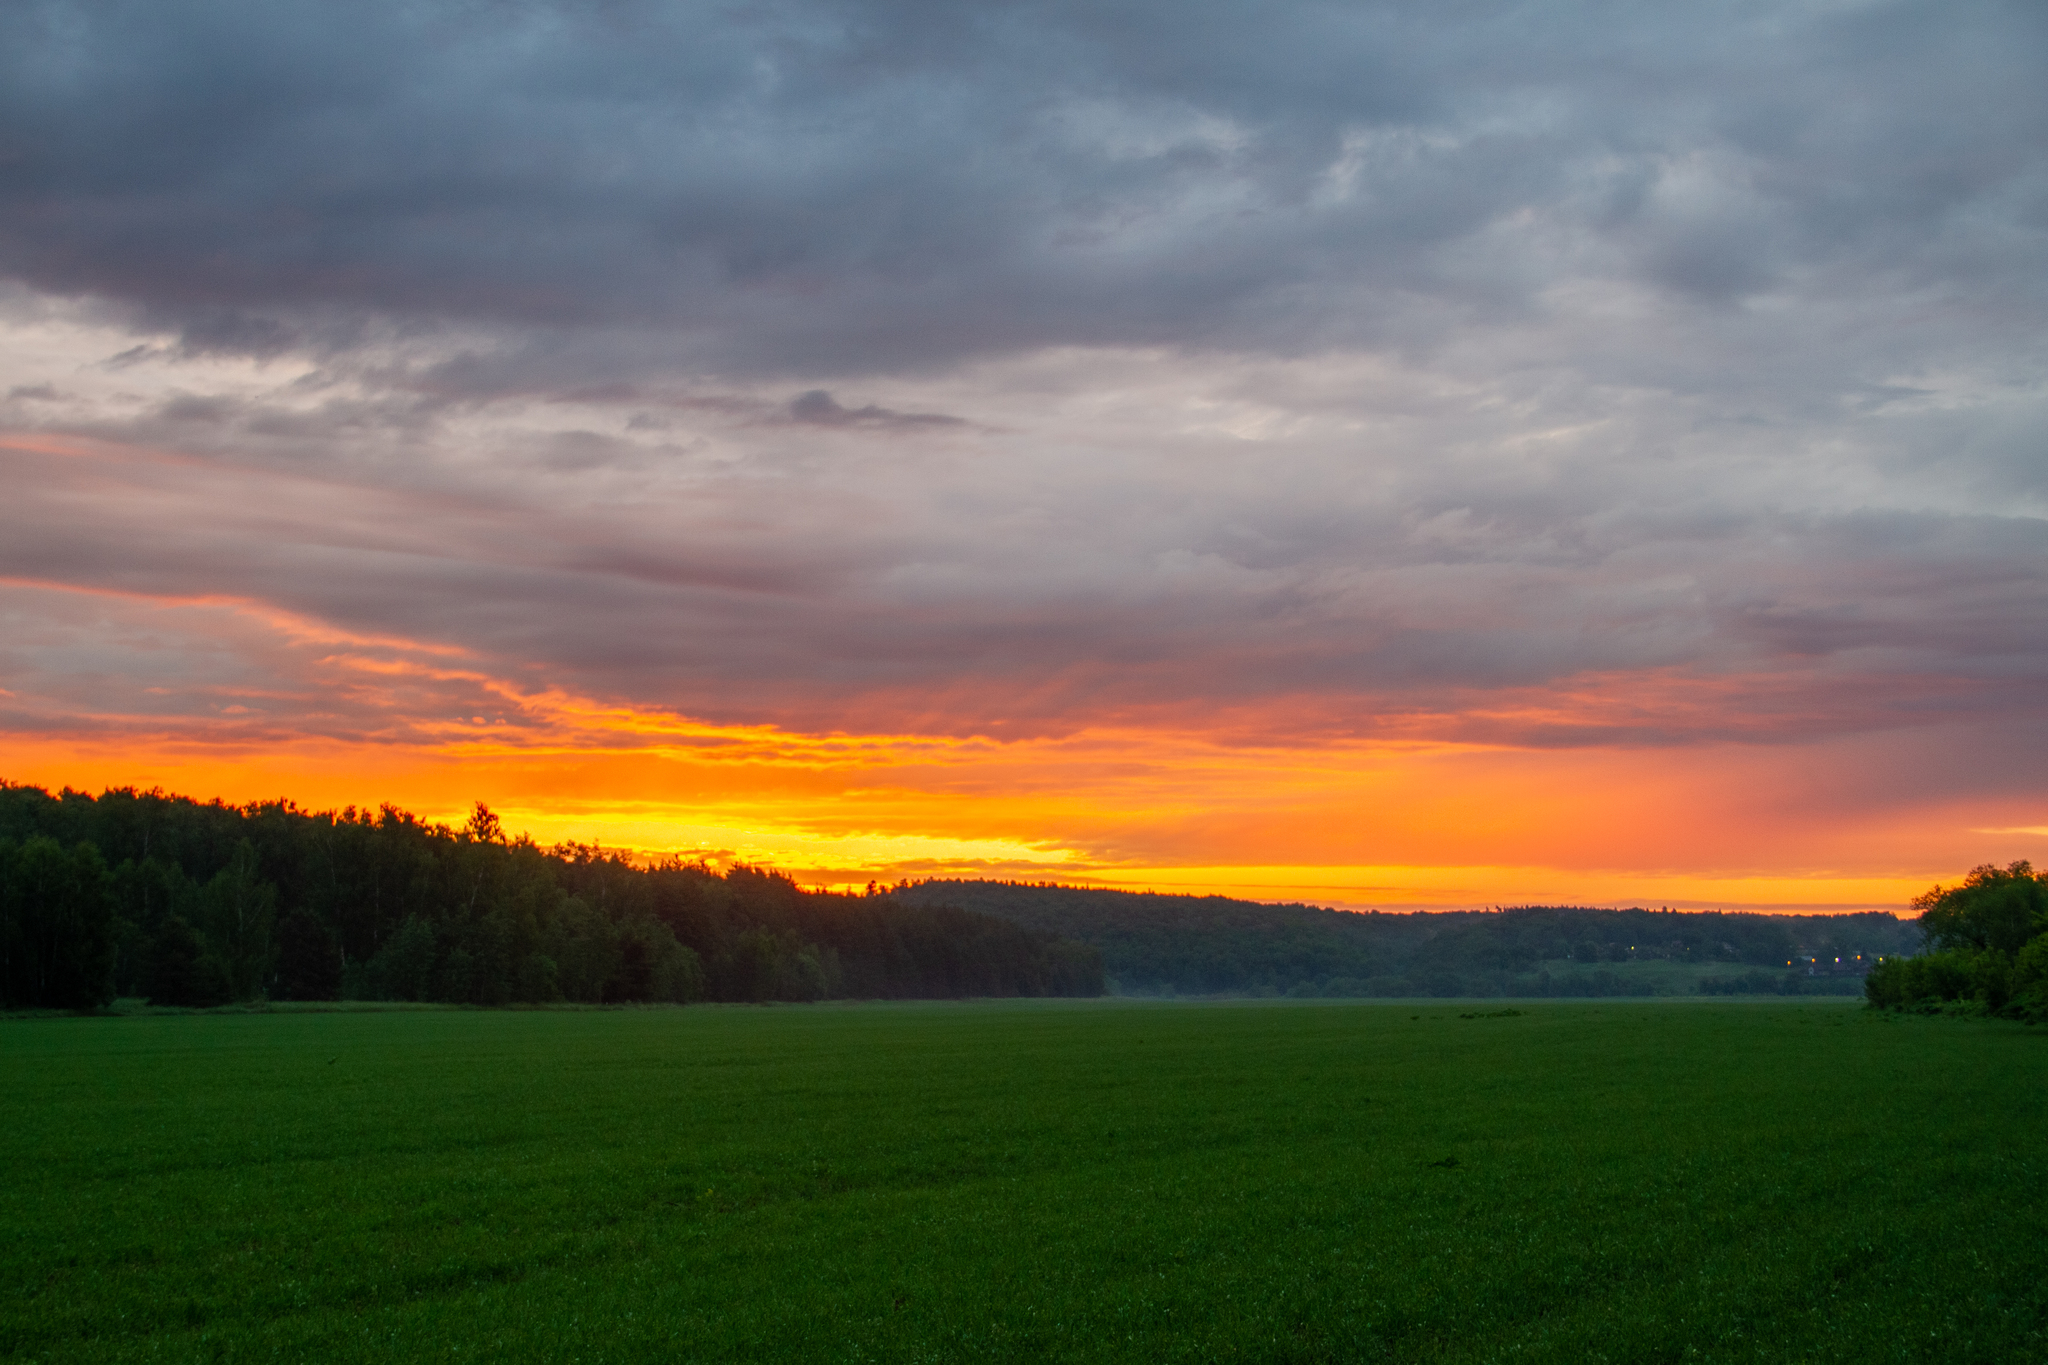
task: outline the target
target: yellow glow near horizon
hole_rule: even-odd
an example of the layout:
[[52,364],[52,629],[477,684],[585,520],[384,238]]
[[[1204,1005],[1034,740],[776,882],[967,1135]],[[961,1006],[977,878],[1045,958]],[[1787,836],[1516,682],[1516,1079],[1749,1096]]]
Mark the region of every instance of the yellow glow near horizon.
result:
[[[1888,875],[1829,868],[1741,871],[1617,868],[1542,863],[1263,861],[1255,834],[1220,860],[1153,828],[1144,810],[1112,812],[1127,838],[1101,827],[1105,793],[1081,802],[877,784],[874,767],[852,773],[859,781],[807,791],[778,782],[743,790],[662,796],[648,787],[699,785],[671,754],[570,751],[485,755],[474,752],[373,751],[322,745],[231,758],[217,752],[98,753],[70,742],[37,754],[14,748],[10,780],[76,786],[136,785],[240,802],[289,796],[310,809],[392,802],[427,818],[458,825],[476,799],[493,806],[509,828],[542,842],[594,842],[648,856],[678,855],[774,866],[808,885],[837,889],[931,877],[983,877],[1396,910],[1538,903],[1669,905],[1673,908],[1824,912],[1870,909],[1902,911],[1911,897],[1958,868],[1939,864]],[[995,746],[982,760],[1004,766],[1027,760]],[[770,742],[785,753],[819,737],[777,737]],[[641,788],[630,800],[610,794],[626,784]],[[1248,762],[1243,779],[1264,771]]]
[[[919,733],[915,727],[817,733],[763,723],[727,724],[507,681],[460,651],[328,628],[258,604],[103,594],[166,629],[230,632],[279,675],[338,708],[328,735],[308,734],[242,705],[164,715],[77,713],[8,736],[0,778],[54,787],[139,786],[240,803],[285,797],[311,809],[391,803],[454,824],[480,799],[543,844],[574,840],[641,852],[771,864],[811,885],[851,887],[931,876],[986,876],[1364,907],[1415,908],[1531,903],[1644,904],[1737,909],[1903,909],[1914,894],[1977,863],[2048,852],[2048,830],[2008,803],[1856,808],[1857,765],[1898,761],[1848,740],[1841,749],[1731,742],[1685,748],[1531,747],[1446,738],[1414,716],[1388,732],[1336,734],[1290,705],[1170,723],[1091,725],[1022,738]],[[1670,691],[1667,677],[1641,679],[1638,699]]]

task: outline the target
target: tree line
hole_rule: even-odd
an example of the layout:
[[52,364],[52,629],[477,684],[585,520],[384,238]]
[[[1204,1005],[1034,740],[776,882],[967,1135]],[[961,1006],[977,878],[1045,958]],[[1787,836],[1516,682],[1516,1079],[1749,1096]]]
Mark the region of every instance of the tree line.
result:
[[1715,969],[1697,974],[1699,990],[1722,994],[1857,994],[1868,965],[1884,954],[1903,951],[1915,937],[1912,925],[1884,912],[1830,916],[1524,906],[1481,912],[1386,913],[1337,911],[1300,904],[1269,905],[1223,897],[1143,893],[1016,882],[933,879],[894,888],[892,896],[907,903],[957,905],[1098,948],[1114,989],[1136,993],[1344,996],[1611,996],[1642,992],[1642,974],[1627,971],[1627,963],[1670,962]]
[[2034,1022],[2048,1021],[2048,873],[2036,873],[2024,859],[2002,868],[1987,864],[1973,869],[1957,887],[1936,886],[1913,901],[1923,944],[1918,954],[1887,956],[1877,964],[1865,983],[1868,1002],[1878,1008],[1982,1012]]
[[412,1000],[494,1005],[528,1002],[745,1001],[1101,994],[1105,983],[1097,950],[963,908],[807,891],[775,872],[741,866],[723,872],[675,858],[643,866],[619,852],[571,842],[544,849],[526,837],[508,838],[497,816],[480,804],[460,830],[391,807],[312,812],[285,800],[237,806],[121,787],[93,795],[0,783],[0,1008],[95,1008],[119,996],[193,1007],[252,1000]]

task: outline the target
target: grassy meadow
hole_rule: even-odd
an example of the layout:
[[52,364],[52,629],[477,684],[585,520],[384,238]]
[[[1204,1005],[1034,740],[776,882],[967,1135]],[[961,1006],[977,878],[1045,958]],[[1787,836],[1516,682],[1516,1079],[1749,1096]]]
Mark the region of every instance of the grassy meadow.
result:
[[19,1360],[508,1360],[2007,1361],[2048,1358],[2047,1032],[1998,1023],[1873,1015],[1846,1001],[1759,1002],[1196,1004],[1113,1001],[612,1010],[287,1012],[18,1019],[0,1023],[0,1155],[5,1167],[0,1354]]

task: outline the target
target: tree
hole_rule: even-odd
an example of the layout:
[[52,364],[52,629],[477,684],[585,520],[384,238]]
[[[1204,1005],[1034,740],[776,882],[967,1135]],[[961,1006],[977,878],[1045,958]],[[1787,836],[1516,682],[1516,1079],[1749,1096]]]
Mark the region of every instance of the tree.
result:
[[1881,959],[1865,982],[1866,997],[1874,1007],[1957,1005],[2031,1020],[2048,1018],[2048,877],[2035,873],[2027,861],[2017,861],[2002,869],[1988,864],[1973,868],[1959,887],[1936,887],[1914,900],[1926,952],[1918,956]]
[[437,937],[432,923],[420,917],[410,915],[368,965],[368,996],[375,998],[415,1001],[429,999],[437,956]]
[[113,996],[114,938],[111,879],[102,856],[92,844],[81,842],[68,849],[53,838],[38,834],[13,850],[0,845],[0,998],[7,1007],[86,1009],[105,1005]]
[[277,926],[275,969],[271,994],[281,1000],[320,1001],[340,999],[343,965],[339,940],[333,932],[316,917],[303,909],[286,916]]
[[1938,951],[1965,948],[2015,954],[2048,925],[2048,879],[2034,873],[2029,862],[2021,859],[2002,869],[1988,863],[1972,869],[1961,885],[1951,888],[1936,886],[1911,902],[1921,912],[1920,927],[1928,946]]
[[[1100,993],[1101,961],[1095,950],[967,910],[906,905],[885,895],[856,898],[803,890],[785,875],[749,867],[723,872],[673,859],[651,868],[592,844],[541,849],[526,837],[512,839],[482,802],[458,829],[390,807],[308,813],[286,799],[238,807],[151,792],[51,793],[0,782],[0,1003],[23,1006],[105,998],[108,977],[121,992],[196,1005],[268,993],[279,999],[348,996],[501,1004],[518,1001],[685,1001],[706,998],[811,999],[845,995],[909,998],[969,994]],[[111,972],[102,969],[109,943],[119,944]],[[92,989],[61,986],[82,974]],[[98,894],[111,875],[113,901]]]
[[208,954],[192,925],[181,916],[174,914],[165,917],[153,938],[144,977],[144,989],[151,1005],[190,1007],[207,1007],[226,1003],[231,994],[228,976],[217,959]]
[[226,972],[232,999],[244,1000],[257,997],[269,972],[272,926],[275,918],[276,888],[257,876],[258,856],[252,841],[241,839],[228,866],[215,875],[202,890],[198,904],[207,944]]
[[477,801],[463,831],[474,841],[479,843],[500,844],[506,842],[500,818],[482,802]]

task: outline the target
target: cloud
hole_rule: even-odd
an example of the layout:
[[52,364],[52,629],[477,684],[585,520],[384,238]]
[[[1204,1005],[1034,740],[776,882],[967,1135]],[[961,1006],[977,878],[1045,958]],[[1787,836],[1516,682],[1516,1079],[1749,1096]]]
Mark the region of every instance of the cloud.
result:
[[788,404],[787,413],[790,420],[798,423],[828,427],[884,428],[897,430],[964,425],[962,419],[944,414],[899,412],[869,404],[857,409],[849,409],[836,402],[827,390],[813,389],[800,394]]
[[672,357],[729,373],[866,374],[1053,345],[1202,345],[1272,353],[1435,340],[1456,316],[1541,317],[1561,278],[1629,282],[1701,308],[1785,295],[1838,301],[1871,285],[1935,287],[2021,322],[2043,298],[2017,271],[2038,254],[2048,107],[2028,57],[2048,34],[2025,6],[1822,6],[1615,17],[1596,7],[1433,13],[1398,5],[1274,7],[1014,4],[949,17],[922,3],[810,3],[737,11],[644,4],[494,8],[369,4],[338,11],[241,3],[87,6],[44,0],[16,20],[0,112],[14,133],[0,213],[0,267],[40,288],[127,301],[189,351],[273,355],[294,345],[347,344],[346,316],[459,319],[564,337],[614,327],[660,330]]
[[[50,590],[247,603],[343,631],[457,650],[479,677],[734,724],[772,722],[803,731],[1058,737],[1109,725],[1269,744],[1461,744],[1560,754],[1822,746],[1939,730],[1990,768],[2035,744],[2048,675],[2048,344],[2048,95],[2037,75],[2048,19],[2030,6],[1810,3],[1747,9],[1023,3],[964,6],[849,0],[721,9],[660,4],[69,4],[23,5],[0,52],[0,466],[0,573],[35,587],[19,612],[78,643],[129,625],[67,626]],[[147,711],[151,673],[199,666],[252,715],[409,742],[434,730],[201,614],[150,649],[12,656],[0,683],[37,723]]]

